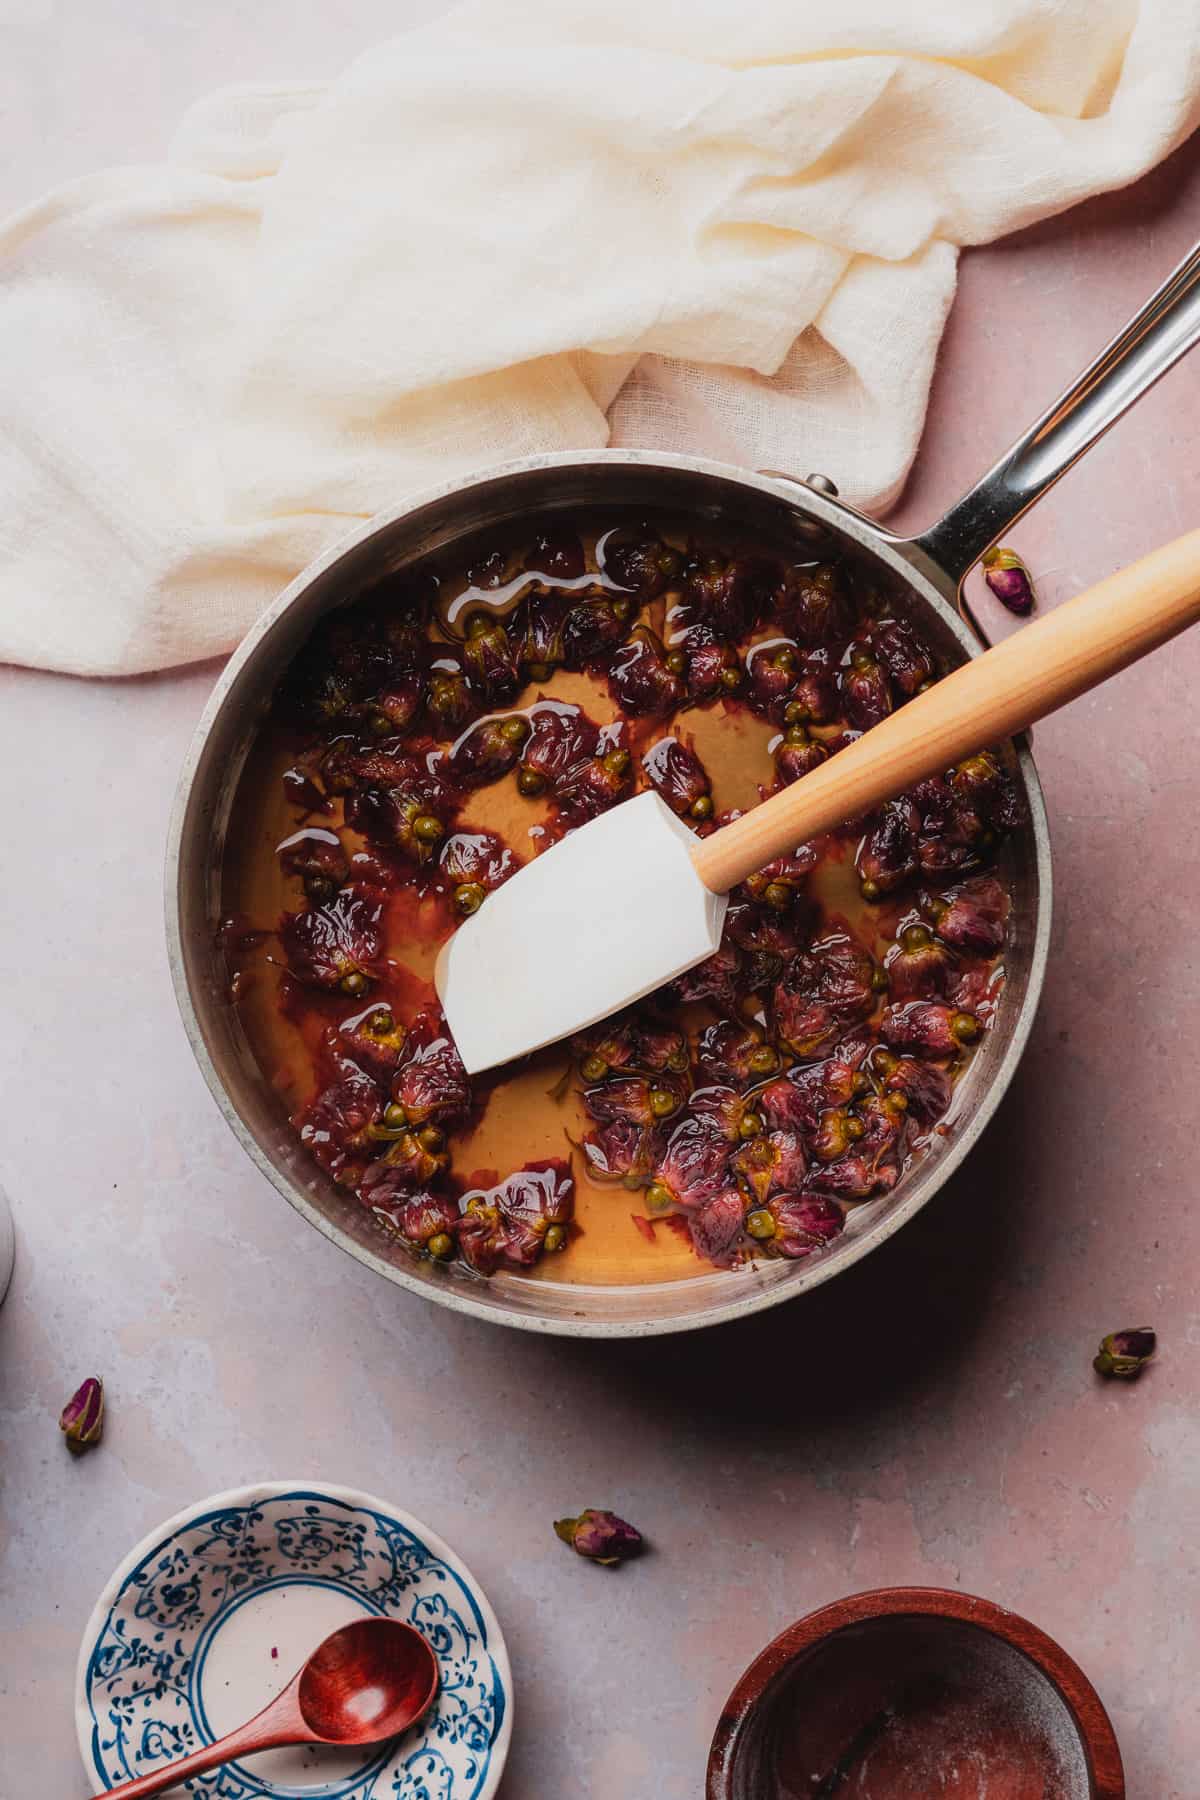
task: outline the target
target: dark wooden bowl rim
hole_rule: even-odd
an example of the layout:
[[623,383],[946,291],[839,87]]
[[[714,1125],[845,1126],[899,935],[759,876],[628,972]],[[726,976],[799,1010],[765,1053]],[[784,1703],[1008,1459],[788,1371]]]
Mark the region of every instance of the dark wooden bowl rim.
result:
[[733,1800],[732,1780],[739,1739],[768,1686],[794,1660],[815,1645],[852,1625],[889,1617],[935,1617],[967,1622],[1005,1641],[1033,1663],[1057,1690],[1072,1716],[1084,1750],[1090,1782],[1090,1800],[1125,1800],[1126,1792],[1122,1761],[1114,1730],[1098,1694],[1076,1662],[1039,1627],[991,1601],[952,1590],[914,1587],[873,1590],[838,1600],[802,1618],[775,1638],[745,1671],[728,1698],[714,1734],[707,1770],[706,1800]]

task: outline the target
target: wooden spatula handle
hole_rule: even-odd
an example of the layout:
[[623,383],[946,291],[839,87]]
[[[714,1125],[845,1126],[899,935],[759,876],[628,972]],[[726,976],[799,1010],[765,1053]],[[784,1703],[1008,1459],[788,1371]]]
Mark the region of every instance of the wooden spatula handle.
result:
[[953,672],[797,782],[696,845],[692,860],[702,880],[714,893],[724,893],[774,857],[856,816],[982,747],[999,742],[1085,692],[1200,619],[1200,531],[1192,531],[1092,587]]

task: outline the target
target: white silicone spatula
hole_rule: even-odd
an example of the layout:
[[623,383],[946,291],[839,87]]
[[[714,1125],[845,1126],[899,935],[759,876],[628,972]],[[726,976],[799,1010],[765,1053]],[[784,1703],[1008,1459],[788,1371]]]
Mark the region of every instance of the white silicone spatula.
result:
[[680,823],[655,793],[643,793],[580,828],[518,872],[443,946],[435,979],[447,1020],[469,1073],[500,1064],[582,1029],[646,994],[711,955],[719,945],[729,890],[769,861],[1036,721],[1157,647],[1200,618],[1200,531],[1194,531],[1115,574],[956,670],[801,779],[702,841]]

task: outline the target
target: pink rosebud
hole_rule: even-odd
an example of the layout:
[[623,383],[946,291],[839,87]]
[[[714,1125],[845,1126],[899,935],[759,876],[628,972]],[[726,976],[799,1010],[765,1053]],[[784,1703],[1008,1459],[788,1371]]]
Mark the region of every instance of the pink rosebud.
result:
[[1156,1333],[1151,1327],[1127,1329],[1106,1335],[1101,1343],[1099,1352],[1092,1364],[1098,1373],[1110,1378],[1129,1380],[1137,1377],[1147,1362],[1154,1356],[1157,1346]]
[[1011,548],[993,547],[984,553],[982,560],[985,580],[990,590],[1010,611],[1019,616],[1026,616],[1034,610],[1036,597],[1030,573],[1020,557]]
[[586,1508],[580,1515],[556,1520],[554,1524],[555,1533],[581,1556],[605,1566],[615,1565],[639,1553],[643,1546],[642,1535],[637,1529],[610,1511]]
[[62,1411],[59,1421],[59,1428],[67,1438],[68,1446],[73,1453],[79,1453],[99,1442],[102,1434],[104,1411],[103,1383],[99,1378],[89,1377],[79,1387]]

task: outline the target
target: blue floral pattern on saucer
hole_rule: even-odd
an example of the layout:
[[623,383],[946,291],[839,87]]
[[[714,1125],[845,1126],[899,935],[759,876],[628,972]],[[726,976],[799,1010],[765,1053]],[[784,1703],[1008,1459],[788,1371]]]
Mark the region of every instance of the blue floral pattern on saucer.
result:
[[441,1683],[436,1705],[418,1726],[344,1779],[315,1789],[282,1787],[237,1763],[194,1778],[186,1786],[193,1800],[311,1800],[317,1792],[327,1800],[488,1800],[500,1782],[511,1730],[511,1677],[502,1635],[486,1598],[454,1554],[418,1521],[366,1496],[320,1485],[278,1484],[223,1494],[177,1517],[139,1546],[110,1582],[89,1623],[80,1652],[76,1716],[85,1765],[96,1788],[107,1788],[164,1766],[219,1736],[204,1711],[202,1674],[212,1642],[237,1608],[279,1586],[319,1587],[354,1602],[354,1609],[402,1619],[423,1632],[439,1659]]

